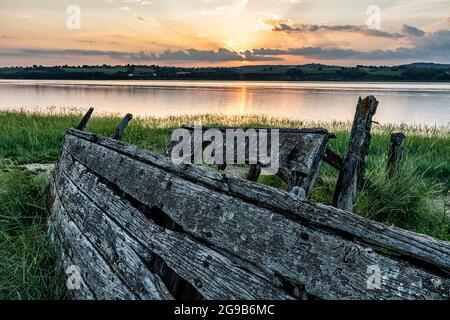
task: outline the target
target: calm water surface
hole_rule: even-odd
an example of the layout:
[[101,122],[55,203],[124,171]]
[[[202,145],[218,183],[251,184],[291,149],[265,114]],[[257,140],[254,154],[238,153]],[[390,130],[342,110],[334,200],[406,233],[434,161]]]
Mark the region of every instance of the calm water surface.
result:
[[82,108],[95,107],[97,112],[112,113],[159,116],[206,113],[241,114],[264,114],[270,116],[315,121],[352,120],[358,96],[374,95],[381,102],[375,120],[382,123],[398,123],[440,125],[450,125],[450,84],[436,83],[380,83],[286,82],[239,82],[195,81],[51,81],[29,80],[0,80],[0,109],[35,109],[46,111],[49,106]]

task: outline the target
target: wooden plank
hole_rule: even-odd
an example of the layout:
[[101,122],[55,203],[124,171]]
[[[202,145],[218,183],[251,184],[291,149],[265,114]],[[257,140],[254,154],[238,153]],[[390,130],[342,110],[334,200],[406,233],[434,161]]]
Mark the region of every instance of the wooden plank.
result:
[[73,145],[76,152],[84,152],[85,147],[83,144],[79,145],[70,136],[76,137],[99,145],[149,165],[154,166],[184,179],[206,187],[221,191],[276,212],[305,221],[334,233],[345,234],[359,242],[365,243],[375,246],[378,250],[389,251],[396,255],[413,257],[422,263],[435,265],[445,270],[450,270],[450,247],[448,243],[394,227],[391,227],[333,207],[320,204],[314,204],[307,201],[300,201],[290,193],[260,185],[251,183],[235,177],[218,173],[206,167],[197,166],[188,164],[175,164],[169,159],[138,147],[122,142],[100,137],[94,134],[70,130],[66,140],[73,140],[64,144]]
[[107,262],[103,258],[84,235],[75,223],[69,219],[62,217],[67,216],[65,209],[57,196],[53,208],[53,212],[58,212],[54,225],[54,229],[59,238],[60,244],[66,251],[72,262],[76,266],[80,269],[84,284],[91,292],[95,292],[95,298],[102,300],[134,300],[138,298],[120,279],[111,269]]
[[[73,162],[67,154],[63,154],[61,158],[61,175],[58,182],[63,187],[60,193],[64,203],[68,205],[83,225],[86,231],[86,235],[98,242],[106,238],[115,238],[126,237],[125,243],[139,253],[143,250],[141,246],[151,249],[168,264],[170,268],[189,282],[207,299],[288,299],[292,298],[280,288],[266,280],[239,268],[230,260],[210,248],[199,243],[194,239],[186,235],[171,231],[155,224],[140,211],[132,206],[130,202],[116,195],[94,175],[86,171],[87,169],[81,165]],[[79,192],[80,188],[85,188],[90,191],[84,194]],[[83,211],[89,211],[89,215],[85,215]],[[136,287],[129,283],[130,287]]]
[[402,133],[393,133],[390,138],[388,154],[387,168],[388,176],[392,178],[398,173],[400,168],[400,164],[403,158],[403,154],[404,150],[403,151],[404,143],[407,137]]
[[[280,148],[281,152],[280,160],[281,168],[279,174],[288,184],[288,190],[292,191],[295,188],[302,188],[305,193],[305,199],[309,198],[318,175],[320,166],[328,144],[328,135],[298,135],[286,134],[280,138]],[[285,151],[282,145],[291,146],[292,150],[287,147]]]
[[[64,164],[64,158],[62,153],[51,184],[53,208],[53,214],[50,218],[50,233],[53,239],[57,238],[60,245],[61,260],[66,270],[68,266],[76,265],[91,284],[92,278],[106,278],[106,282],[113,279],[124,284],[126,288],[126,294],[134,294],[136,299],[165,300],[173,299],[160,279],[148,271],[139,257],[128,247],[133,240],[126,234],[117,234],[111,229],[114,225],[108,221],[100,221],[104,223],[99,225],[100,220],[94,218],[93,212],[98,208],[86,206],[82,201],[80,190],[69,190],[72,185],[69,185],[61,168]],[[105,262],[111,269],[106,268],[100,263],[99,270],[93,270],[89,267],[71,262],[70,256],[64,252],[68,249],[73,252],[72,246],[67,246],[68,240],[62,238],[61,228],[64,228],[64,224],[70,224],[71,228],[75,225],[87,248],[80,251],[80,258],[85,263],[89,260]],[[98,299],[111,299],[122,298],[114,291],[114,284],[106,286],[94,286],[90,289],[86,284],[79,290],[69,290],[70,298],[86,300]],[[136,248],[140,252],[142,259],[148,258],[152,254],[141,245]],[[75,203],[67,199],[75,194]],[[100,237],[94,232],[100,230],[104,232]],[[71,241],[80,241],[76,238]],[[103,273],[98,276],[98,272]]]
[[[225,134],[226,130],[241,130],[254,129],[257,133],[261,130],[268,130],[268,149],[270,149],[271,138],[270,140],[271,133],[270,130],[273,129],[279,131],[280,157],[279,161],[282,167],[290,167],[289,169],[298,171],[304,175],[309,175],[316,169],[314,166],[316,158],[321,156],[317,154],[328,141],[329,137],[333,135],[324,129],[304,129],[253,128],[225,127],[202,127],[203,131],[211,129],[216,129],[221,131]],[[193,134],[194,126],[183,126],[182,128],[191,131]],[[165,156],[170,156],[170,149],[174,147],[170,144]],[[248,154],[246,154],[246,164],[249,164]],[[247,145],[245,149],[249,149]],[[224,144],[226,141],[224,138]]]
[[[415,235],[416,243],[412,242],[402,251],[409,251],[410,256],[419,258],[405,260],[395,254],[399,249],[391,245],[406,235],[390,229],[391,242],[384,244],[385,251],[378,251],[377,247],[355,241],[353,233],[344,234],[299,218],[302,212],[294,214],[268,209],[246,201],[241,196],[243,192],[249,192],[255,185],[244,181],[240,186],[234,186],[230,179],[225,179],[229,192],[220,191],[202,183],[188,181],[156,166],[127,157],[128,150],[114,151],[110,148],[67,136],[65,148],[75,159],[112,183],[120,185],[120,189],[151,207],[164,208],[164,212],[187,232],[256,266],[269,276],[275,274],[282,276],[284,280],[300,287],[304,286],[308,293],[322,298],[371,299],[419,299],[423,297],[444,298],[448,296],[448,277],[435,267],[416,262],[426,256],[430,258],[430,251],[437,250],[448,254],[431,258],[448,264],[449,244]],[[381,290],[371,291],[366,288],[367,268],[371,265],[379,265],[383,273]],[[332,214],[349,214],[327,207],[310,204],[315,210],[316,214],[323,215],[325,210]],[[374,222],[366,223],[379,231],[388,228]],[[269,195],[274,189],[259,186],[259,191],[264,190]],[[149,158],[156,157],[161,164],[168,160],[152,154]],[[436,287],[432,284],[439,280],[442,286]],[[417,243],[426,243],[421,251]],[[290,195],[280,192],[289,201]],[[204,175],[208,175],[208,170],[203,168]],[[111,141],[96,139],[101,143]],[[440,244],[434,249],[435,242]],[[248,183],[252,188],[245,188]],[[294,200],[300,204],[304,202]]]
[[[303,189],[308,198],[318,175],[320,165],[326,149],[329,138],[335,136],[324,129],[303,129],[253,128],[225,127],[217,126],[219,127],[201,127],[203,131],[211,129],[221,130],[224,135],[229,130],[244,130],[251,129],[257,132],[261,130],[268,131],[268,150],[270,150],[271,136],[271,129],[277,130],[279,134],[279,170],[277,173],[288,185],[288,190],[292,190],[297,187]],[[259,167],[250,162],[248,152],[246,151],[245,164],[253,165],[249,177],[249,181],[256,181],[259,176]],[[170,142],[166,149],[165,156],[170,157],[174,146],[179,142]],[[195,126],[183,126],[182,128],[190,131],[193,141]],[[224,151],[227,148],[226,139],[224,139]],[[244,150],[248,150],[248,140]],[[235,164],[238,155],[234,155]],[[257,163],[260,167],[264,167],[261,163]],[[222,169],[228,164],[225,162],[225,166],[219,168]]]
[[[95,293],[82,281],[79,289],[75,288],[71,289],[67,288],[67,292],[65,298],[65,299],[70,300],[93,300],[97,299]],[[74,264],[71,260],[65,253],[62,249],[60,252],[61,269],[69,273],[66,273],[66,278],[63,279],[66,281],[66,288],[67,286],[67,281],[69,281],[69,277],[72,275],[73,269]]]
[[327,148],[324,157],[324,161],[339,171],[340,171],[343,169],[344,165],[344,159],[339,155],[335,152],[329,148]]
[[349,211],[353,210],[353,202],[356,196],[357,183],[362,181],[365,168],[365,159],[368,153],[371,137],[370,133],[372,125],[372,118],[377,110],[378,102],[372,95],[362,100],[360,97],[359,99],[349,141],[347,152],[342,170],[341,171],[337,183],[333,201],[335,207]]
[[[67,293],[65,298],[71,300],[92,300],[97,299],[93,291],[86,285],[82,276],[79,283],[80,287],[75,289],[71,289],[67,288],[67,281],[69,281],[69,277],[72,276],[72,269],[75,265],[62,246],[63,241],[61,240],[60,236],[57,231],[57,225],[61,219],[61,215],[55,214],[50,216],[48,224],[49,226],[49,233],[52,243],[56,243],[57,247],[58,263],[58,267],[65,273],[66,277],[63,277],[67,289]],[[55,204],[56,197],[53,201],[53,211],[58,212],[64,212],[60,204],[60,203]]]
[[127,286],[139,299],[150,300],[171,300],[173,298],[159,277],[149,271],[144,262],[153,258],[151,251],[139,244],[127,234],[120,231],[112,221],[103,217],[100,209],[96,207],[83,196],[82,192],[78,189],[60,172],[56,178],[59,186],[58,195],[65,207],[65,212],[70,216],[70,220],[74,222],[78,227],[83,235],[87,237],[99,253],[107,262],[112,269]]
[[[284,133],[307,134],[325,134],[330,136],[330,138],[334,138],[336,134],[331,133],[327,130],[323,128],[284,128],[262,127],[252,127],[250,129],[261,130],[266,130],[277,129],[280,133]],[[233,130],[238,129],[247,129],[251,127],[237,127],[217,126],[202,126],[202,131],[206,131],[210,129],[216,129],[224,132],[229,129]],[[191,131],[195,130],[193,125],[184,125],[180,127]]]
[[127,114],[121,121],[120,123],[112,135],[111,138],[115,140],[120,140],[128,124],[133,118],[132,114]]
[[83,131],[86,128],[87,124],[91,117],[93,112],[94,112],[94,108],[90,108],[84,116],[81,121],[77,127],[77,130]]

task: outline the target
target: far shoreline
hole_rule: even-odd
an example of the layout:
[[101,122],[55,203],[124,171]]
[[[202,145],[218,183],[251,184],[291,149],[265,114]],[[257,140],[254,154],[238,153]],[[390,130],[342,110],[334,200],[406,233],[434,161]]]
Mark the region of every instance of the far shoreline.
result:
[[266,83],[274,82],[281,83],[351,83],[363,83],[367,84],[374,83],[383,83],[390,84],[388,83],[401,84],[403,83],[408,84],[420,84],[437,83],[450,84],[450,80],[441,81],[433,80],[428,81],[424,80],[416,81],[418,80],[372,80],[368,81],[364,80],[263,80],[251,80],[209,79],[179,79],[175,78],[171,79],[85,79],[71,79],[67,78],[61,79],[54,78],[50,79],[46,78],[0,78],[0,81],[4,80],[31,81],[115,81],[113,82],[126,81],[134,82],[143,81],[162,81],[173,82],[177,81],[196,82],[208,81],[209,82],[243,82]]
[[113,66],[109,65],[57,66],[46,66],[36,65],[25,67],[0,67],[0,79],[63,80],[181,80],[192,81],[196,80],[213,81],[300,81],[314,82],[318,81],[349,82],[450,82],[450,64],[422,63],[413,63],[404,65],[390,66],[370,66],[358,65],[353,67],[318,64],[292,65],[265,65],[230,67],[184,67],[149,65],[119,65]]

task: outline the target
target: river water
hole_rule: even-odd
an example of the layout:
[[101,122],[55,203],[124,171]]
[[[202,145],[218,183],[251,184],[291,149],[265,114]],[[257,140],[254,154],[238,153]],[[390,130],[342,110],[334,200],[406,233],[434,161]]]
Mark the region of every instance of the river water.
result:
[[327,82],[269,82],[183,81],[86,81],[0,80],[0,109],[22,109],[46,111],[51,107],[64,108],[80,108],[84,110],[93,107],[100,113],[112,113],[157,116],[206,113],[239,114],[257,114],[298,120],[321,121],[344,121],[353,119],[356,104],[359,96],[373,95],[381,102],[374,120],[383,123],[396,123],[438,125],[450,125],[450,84],[442,83],[359,83]]

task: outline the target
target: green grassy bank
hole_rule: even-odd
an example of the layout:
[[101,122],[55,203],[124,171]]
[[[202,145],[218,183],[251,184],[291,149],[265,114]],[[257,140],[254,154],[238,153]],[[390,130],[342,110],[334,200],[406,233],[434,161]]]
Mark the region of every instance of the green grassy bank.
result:
[[[45,174],[29,172],[18,166],[29,163],[51,163],[57,159],[61,140],[66,130],[77,125],[82,115],[71,113],[49,113],[45,114],[18,112],[0,112],[0,299],[48,299],[59,298],[64,295],[55,266],[54,250],[46,235],[47,203],[47,178]],[[368,181],[359,194],[354,211],[375,220],[450,241],[450,227],[448,213],[448,191],[450,184],[450,142],[449,127],[432,128],[423,126],[387,126],[375,125],[367,166]],[[132,120],[122,140],[158,152],[163,151],[168,141],[168,130],[189,123],[253,126],[301,127],[324,127],[336,133],[337,137],[331,143],[333,150],[341,154],[345,153],[350,127],[350,123],[305,123],[297,121],[277,120],[256,116],[223,116],[206,115],[189,117],[172,117],[163,119],[141,118]],[[390,133],[402,131],[407,135],[406,152],[402,171],[395,179],[388,179],[385,174],[387,152]],[[314,201],[330,204],[338,172],[324,163],[312,196]],[[121,118],[113,116],[95,117],[95,113],[86,130],[100,134],[111,135]],[[283,184],[276,177],[262,177],[260,182],[282,188]]]

